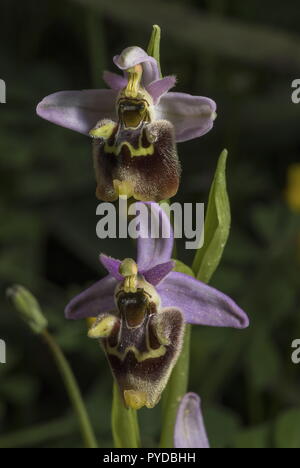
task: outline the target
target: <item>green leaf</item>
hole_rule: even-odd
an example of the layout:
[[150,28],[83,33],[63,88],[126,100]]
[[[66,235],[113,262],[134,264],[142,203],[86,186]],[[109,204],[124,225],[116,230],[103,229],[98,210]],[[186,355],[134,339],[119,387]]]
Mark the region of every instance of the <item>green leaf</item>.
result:
[[175,271],[178,272],[183,273],[190,276],[194,277],[194,274],[191,268],[182,262],[176,259],[175,260]]
[[115,382],[113,388],[112,418],[112,428],[114,443],[115,448],[140,448],[140,440],[138,423],[137,414],[136,410],[130,409],[126,409],[120,397],[119,390]]
[[[203,249],[199,250],[196,256],[192,270],[181,262],[176,261],[176,271],[195,276],[203,281],[208,282],[217,267],[219,263],[229,234],[230,220],[230,211],[226,188],[225,172],[227,155],[227,150],[221,154],[210,194],[205,226],[205,243]],[[190,338],[191,328],[189,324],[186,329],[186,334],[182,352],[175,367],[163,396],[163,424],[160,447],[165,448],[172,448],[174,428],[178,406],[181,399],[187,390],[189,369],[190,345]]]
[[160,27],[157,25],[153,25],[152,35],[151,36],[147,50],[148,55],[149,55],[156,59],[159,69],[161,78],[162,76],[160,62],[160,49],[161,31]]
[[286,412],[279,417],[276,423],[275,430],[275,444],[276,448],[300,448],[300,423],[299,425],[300,417],[300,410],[298,407],[297,409],[293,409]]
[[202,248],[197,251],[193,265],[193,270],[197,279],[202,281],[208,283],[219,264],[229,235],[231,220],[230,208],[226,185],[226,164],[228,153],[225,149],[219,159],[212,186],[210,191],[208,205],[205,218],[204,239],[204,244]]

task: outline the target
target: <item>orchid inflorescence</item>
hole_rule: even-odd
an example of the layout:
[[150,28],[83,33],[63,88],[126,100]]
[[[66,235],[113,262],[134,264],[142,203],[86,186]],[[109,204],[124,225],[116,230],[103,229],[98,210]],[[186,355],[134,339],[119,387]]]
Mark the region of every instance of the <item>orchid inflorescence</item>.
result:
[[[176,263],[172,258],[174,240],[169,218],[157,203],[175,196],[180,185],[181,166],[177,151],[177,143],[200,137],[212,129],[216,114],[216,103],[208,98],[169,91],[177,84],[175,76],[161,77],[159,61],[139,47],[127,47],[121,54],[114,57],[113,62],[123,74],[104,72],[103,78],[110,89],[57,92],[43,99],[37,107],[37,115],[54,123],[92,137],[93,157],[97,185],[96,194],[101,201],[112,202],[120,197],[135,198],[137,211],[141,206],[155,214],[156,222],[162,222],[162,230],[170,232],[169,238],[152,239],[146,218],[140,221],[140,236],[137,241],[137,259],[117,260],[104,254],[100,255],[100,261],[108,272],[107,276],[71,300],[66,309],[66,318],[74,320],[88,318],[95,318],[88,332],[89,337],[98,340],[106,355],[115,380],[118,385],[122,402],[126,408],[139,409],[143,407],[153,408],[159,401],[182,350],[186,324],[220,327],[244,328],[248,326],[248,318],[232,299],[190,275],[176,271]],[[183,397],[179,407],[174,432],[174,447],[209,447],[197,396],[190,393]]]

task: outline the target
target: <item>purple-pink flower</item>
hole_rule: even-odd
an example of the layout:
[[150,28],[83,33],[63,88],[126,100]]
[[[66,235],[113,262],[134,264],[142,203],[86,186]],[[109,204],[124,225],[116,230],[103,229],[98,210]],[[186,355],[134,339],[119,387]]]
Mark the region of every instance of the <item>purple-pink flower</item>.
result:
[[169,92],[175,85],[176,79],[173,75],[161,78],[157,61],[139,47],[130,47],[114,58],[114,63],[124,73],[120,75],[105,71],[103,77],[110,89],[71,91],[58,92],[43,99],[37,106],[37,112],[39,116],[56,124],[93,137],[94,141],[93,156],[97,182],[97,198],[107,201],[114,201],[121,195],[134,196],[137,200],[150,201],[157,201],[174,196],[178,189],[181,171],[176,148],[176,143],[200,137],[211,129],[216,115],[216,103],[210,99],[183,93]]
[[189,94],[170,92],[177,82],[175,76],[168,76],[161,79],[159,73],[158,65],[156,60],[139,47],[129,47],[119,55],[115,56],[113,60],[116,66],[124,72],[124,76],[105,71],[103,77],[110,89],[73,91],[61,91],[46,97],[37,105],[37,112],[39,116],[56,124],[87,135],[97,122],[105,118],[116,119],[116,100],[119,93],[127,84],[128,80],[126,70],[142,63],[143,71],[142,84],[151,96],[156,107],[155,112],[158,118],[162,118],[171,122],[175,126],[176,142],[186,141],[202,136],[212,128],[216,110],[216,105],[214,101],[205,97],[193,96]]
[[[143,217],[140,228],[140,237],[137,242],[137,262],[127,259],[123,262],[102,254],[99,259],[108,272],[107,276],[73,299],[66,308],[66,318],[71,319],[80,319],[90,317],[98,317],[89,334],[91,337],[100,339],[109,361],[114,375],[119,384],[126,405],[136,408],[143,406],[153,407],[158,401],[181,350],[185,323],[208,326],[221,327],[246,328],[249,323],[247,315],[233,300],[216,289],[185,274],[174,271],[175,264],[171,259],[173,247],[173,233],[167,238],[151,239],[149,223]],[[155,203],[138,203],[137,207],[142,205],[157,223],[163,223],[162,232],[171,232],[169,219],[163,210]]]
[[187,393],[181,400],[177,413],[174,435],[174,448],[210,448],[201,409],[201,401],[198,395],[194,393]]

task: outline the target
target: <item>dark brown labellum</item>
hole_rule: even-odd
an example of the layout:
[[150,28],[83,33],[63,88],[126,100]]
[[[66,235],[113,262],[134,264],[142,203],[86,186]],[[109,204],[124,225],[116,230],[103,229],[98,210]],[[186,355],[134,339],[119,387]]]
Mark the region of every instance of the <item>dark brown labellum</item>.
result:
[[[121,290],[117,296],[118,313],[114,315],[114,324],[109,335],[100,340],[105,351],[114,376],[119,386],[122,397],[126,406],[138,409],[143,406],[151,408],[157,404],[181,350],[184,330],[184,320],[180,310],[173,308],[158,310],[157,306],[142,288],[133,293],[127,293]],[[106,315],[98,316],[97,325],[111,316]]]
[[[147,111],[142,109],[142,102],[134,105],[129,105],[128,101],[124,101],[119,111],[120,120],[118,124],[111,122],[112,131],[108,139],[95,139],[93,145],[93,155],[97,184],[97,197],[103,201],[116,201],[121,194],[144,201],[160,201],[174,196],[178,190],[181,172],[180,162],[178,158],[173,126],[169,121],[160,120],[150,123]],[[100,123],[97,128],[102,128]],[[104,121],[106,126],[108,121]]]

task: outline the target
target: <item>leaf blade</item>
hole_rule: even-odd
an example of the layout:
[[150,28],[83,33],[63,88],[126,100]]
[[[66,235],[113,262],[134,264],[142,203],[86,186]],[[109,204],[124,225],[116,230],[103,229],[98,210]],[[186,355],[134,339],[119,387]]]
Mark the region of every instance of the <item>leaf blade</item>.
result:
[[208,283],[216,270],[220,262],[229,236],[231,220],[230,206],[227,192],[226,175],[226,165],[228,153],[225,149],[220,156],[212,185],[210,192],[207,210],[205,219],[204,236],[204,244],[202,248],[197,251],[193,264],[193,268],[196,278],[206,283]]

